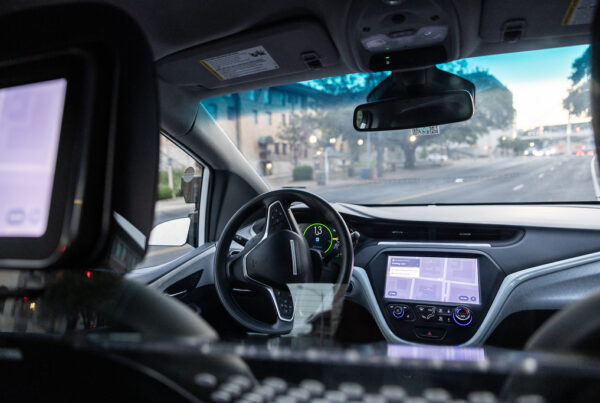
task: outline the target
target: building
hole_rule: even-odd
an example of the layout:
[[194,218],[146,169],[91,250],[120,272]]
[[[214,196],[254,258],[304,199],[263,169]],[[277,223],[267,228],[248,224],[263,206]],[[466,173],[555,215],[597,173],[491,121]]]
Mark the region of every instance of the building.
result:
[[[278,133],[282,127],[288,125],[293,114],[299,115],[308,111],[310,106],[327,95],[322,92],[305,85],[296,83],[216,97],[203,100],[202,104],[227,134],[233,142],[260,174],[267,175],[277,175],[292,172],[293,156],[289,143],[279,138]],[[311,165],[317,150],[307,142],[300,147],[298,154],[299,163]]]

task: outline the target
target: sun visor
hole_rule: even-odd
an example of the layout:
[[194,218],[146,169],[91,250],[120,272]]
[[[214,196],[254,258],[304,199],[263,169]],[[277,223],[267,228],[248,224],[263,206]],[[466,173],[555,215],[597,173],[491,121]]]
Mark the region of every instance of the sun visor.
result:
[[166,81],[177,85],[200,86],[211,89],[226,87],[232,85],[305,72],[333,66],[338,63],[339,55],[327,31],[316,20],[306,19],[248,31],[186,50],[162,59],[157,64],[158,74]]
[[597,0],[577,0],[553,2],[546,0],[533,0],[529,1],[515,0],[487,0],[483,2],[480,30],[481,39],[488,42],[506,42],[510,43],[522,40],[549,39],[558,36],[589,35],[590,25],[592,21]]

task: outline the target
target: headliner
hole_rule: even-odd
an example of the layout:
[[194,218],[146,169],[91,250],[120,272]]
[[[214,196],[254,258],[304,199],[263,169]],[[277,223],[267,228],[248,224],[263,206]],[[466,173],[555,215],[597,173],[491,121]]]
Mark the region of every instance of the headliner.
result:
[[[353,1],[343,0],[263,0],[259,2],[243,0],[206,0],[200,1],[178,0],[103,0],[124,9],[136,19],[148,36],[156,61],[186,49],[239,33],[252,28],[267,26],[272,23],[310,17],[323,24],[339,53],[339,63],[319,70],[291,74],[276,78],[267,77],[218,89],[188,88],[186,92],[194,93],[194,98],[201,98],[251,89],[364,70],[355,62],[347,33],[347,23]],[[548,0],[523,1],[519,0],[441,0],[453,4],[460,26],[460,30],[455,59],[484,55],[588,43],[590,25],[564,27],[557,23],[556,15],[563,15],[569,4],[569,0],[552,1]],[[485,31],[499,14],[512,17],[529,17],[529,39],[513,43],[484,41]],[[0,14],[34,6],[70,2],[62,0],[5,0],[0,7]]]

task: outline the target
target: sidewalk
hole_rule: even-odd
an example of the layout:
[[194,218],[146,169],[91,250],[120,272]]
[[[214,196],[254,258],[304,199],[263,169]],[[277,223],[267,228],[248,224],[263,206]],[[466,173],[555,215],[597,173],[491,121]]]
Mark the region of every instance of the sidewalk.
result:
[[316,180],[304,181],[292,181],[292,174],[285,175],[269,176],[262,178],[273,188],[280,188],[284,186],[304,187],[307,189],[316,189],[325,186],[331,188],[349,186],[360,184],[378,183],[382,182],[417,178],[424,172],[428,172],[439,169],[443,170],[451,166],[458,166],[466,160],[448,162],[442,165],[424,165],[427,163],[421,163],[414,169],[409,169],[399,168],[395,171],[386,171],[382,177],[374,179],[363,179],[359,176],[338,178],[330,178],[327,185],[318,185]]

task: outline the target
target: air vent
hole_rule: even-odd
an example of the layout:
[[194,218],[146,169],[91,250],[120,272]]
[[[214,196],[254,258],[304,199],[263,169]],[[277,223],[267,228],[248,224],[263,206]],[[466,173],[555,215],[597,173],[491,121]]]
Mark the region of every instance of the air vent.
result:
[[522,230],[510,228],[486,227],[462,226],[439,226],[435,228],[434,235],[436,241],[453,242],[475,242],[498,243],[504,243],[513,241],[517,239],[521,236]]
[[429,231],[426,225],[404,224],[377,224],[379,225],[360,226],[359,232],[367,237],[377,239],[411,241],[425,241],[429,240]]
[[523,236],[524,231],[518,228],[464,225],[454,225],[430,223],[407,224],[405,223],[379,223],[375,225],[367,223],[359,224],[353,222],[352,226],[366,237],[379,241],[427,242],[470,243],[488,243],[494,245],[500,245],[515,242]]

